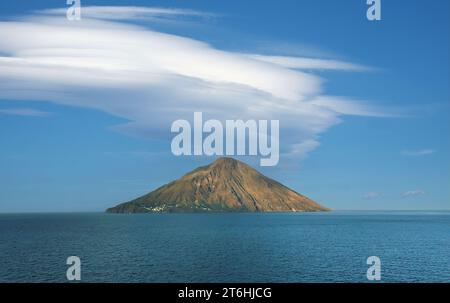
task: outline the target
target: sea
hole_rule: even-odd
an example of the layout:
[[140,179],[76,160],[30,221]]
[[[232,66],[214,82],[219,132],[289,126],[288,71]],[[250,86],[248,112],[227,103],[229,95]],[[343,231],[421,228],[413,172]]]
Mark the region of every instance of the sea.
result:
[[[68,282],[66,273],[71,265],[66,264],[68,256],[77,256],[80,261],[81,282],[355,282],[359,283],[406,282],[450,282],[450,211],[383,211],[333,211],[321,213],[230,213],[196,214],[108,214],[104,213],[0,214],[0,282]],[[367,271],[374,264],[366,261],[373,255],[379,259],[380,281],[369,281]]]

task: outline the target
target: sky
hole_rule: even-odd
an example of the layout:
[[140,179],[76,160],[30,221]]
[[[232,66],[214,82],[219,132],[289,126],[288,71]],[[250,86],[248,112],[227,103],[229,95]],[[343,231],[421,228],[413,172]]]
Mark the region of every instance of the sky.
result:
[[194,111],[202,111],[206,119],[276,119],[280,121],[280,163],[273,167],[259,167],[259,157],[238,157],[263,173],[330,208],[338,210],[450,210],[450,124],[448,119],[450,108],[450,5],[448,0],[424,1],[382,1],[381,21],[367,21],[365,0],[339,1],[328,0],[310,1],[214,1],[208,0],[186,1],[81,1],[81,21],[66,20],[66,0],[26,1],[0,1],[0,212],[41,212],[100,211],[148,192],[202,165],[210,163],[216,157],[198,156],[174,156],[170,149],[170,124],[177,119],[192,120]]

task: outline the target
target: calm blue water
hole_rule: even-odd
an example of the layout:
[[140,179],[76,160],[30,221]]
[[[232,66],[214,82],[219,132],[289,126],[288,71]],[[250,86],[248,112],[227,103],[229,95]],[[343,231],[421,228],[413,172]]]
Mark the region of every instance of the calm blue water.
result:
[[332,212],[328,213],[284,214],[160,214],[122,215],[94,213],[90,214],[19,214],[0,215],[0,282],[66,282],[66,257],[73,255],[80,256],[82,264],[82,281],[119,282],[317,282],[338,281],[366,282],[366,257],[374,255],[380,257],[382,264],[382,281],[423,281],[450,282],[450,212]]

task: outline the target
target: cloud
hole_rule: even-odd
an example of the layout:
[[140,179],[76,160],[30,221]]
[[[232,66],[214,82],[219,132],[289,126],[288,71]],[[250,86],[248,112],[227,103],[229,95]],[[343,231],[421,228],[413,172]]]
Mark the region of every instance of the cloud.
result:
[[401,194],[403,195],[400,195],[404,198],[420,196],[425,194],[426,193],[422,190],[410,190],[412,191],[407,191]]
[[[215,17],[215,14],[186,9],[165,8],[155,7],[124,6],[81,6],[81,14],[82,18],[105,20],[141,20],[143,19],[152,21],[185,17]],[[56,8],[51,9],[47,9],[36,12],[40,14],[52,16],[65,16],[66,14],[67,8]]]
[[370,200],[378,198],[381,196],[381,193],[375,192],[369,192],[363,195],[363,199]]
[[0,109],[0,114],[14,115],[23,116],[42,117],[46,117],[50,115],[51,113],[30,108],[9,108],[5,109]]
[[327,59],[305,58],[294,57],[286,56],[276,56],[254,55],[249,55],[249,57],[262,61],[271,63],[288,68],[295,69],[307,69],[311,70],[315,69],[324,70],[330,70],[353,71],[366,71],[370,70],[369,68],[364,66],[351,63],[334,60]]
[[430,155],[435,153],[435,150],[431,149],[424,149],[420,150],[405,150],[401,152],[402,155],[409,156],[421,156]]
[[319,146],[320,135],[342,121],[341,117],[346,115],[384,117],[393,115],[364,101],[341,97],[329,96],[324,92],[323,79],[310,71],[317,69],[358,71],[365,70],[361,66],[335,60],[246,54],[218,49],[204,42],[127,23],[128,19],[144,13],[169,15],[190,14],[184,10],[163,10],[152,8],[106,7],[83,7],[82,21],[68,21],[63,14],[50,10],[12,21],[0,22],[0,72],[0,99],[48,101],[64,105],[93,108],[129,121],[112,127],[116,130],[134,136],[170,139],[170,124],[177,119],[192,120],[194,111],[202,111],[205,119],[280,119],[280,136],[284,155],[295,155],[300,159]]
[[311,151],[317,148],[320,144],[319,142],[313,139],[309,139],[299,143],[292,144],[292,145],[290,149],[286,154],[286,156],[302,159],[303,158]]

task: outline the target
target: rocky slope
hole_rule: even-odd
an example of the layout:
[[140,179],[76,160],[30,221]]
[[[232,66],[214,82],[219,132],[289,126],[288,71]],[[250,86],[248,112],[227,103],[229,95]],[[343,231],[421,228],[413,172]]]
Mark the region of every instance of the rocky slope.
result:
[[220,158],[208,166],[200,167],[178,179],[132,201],[120,204],[115,207],[106,210],[111,213],[134,213],[157,212],[285,212],[308,211],[324,211],[329,210],[308,198],[263,175],[243,162],[230,158]]

